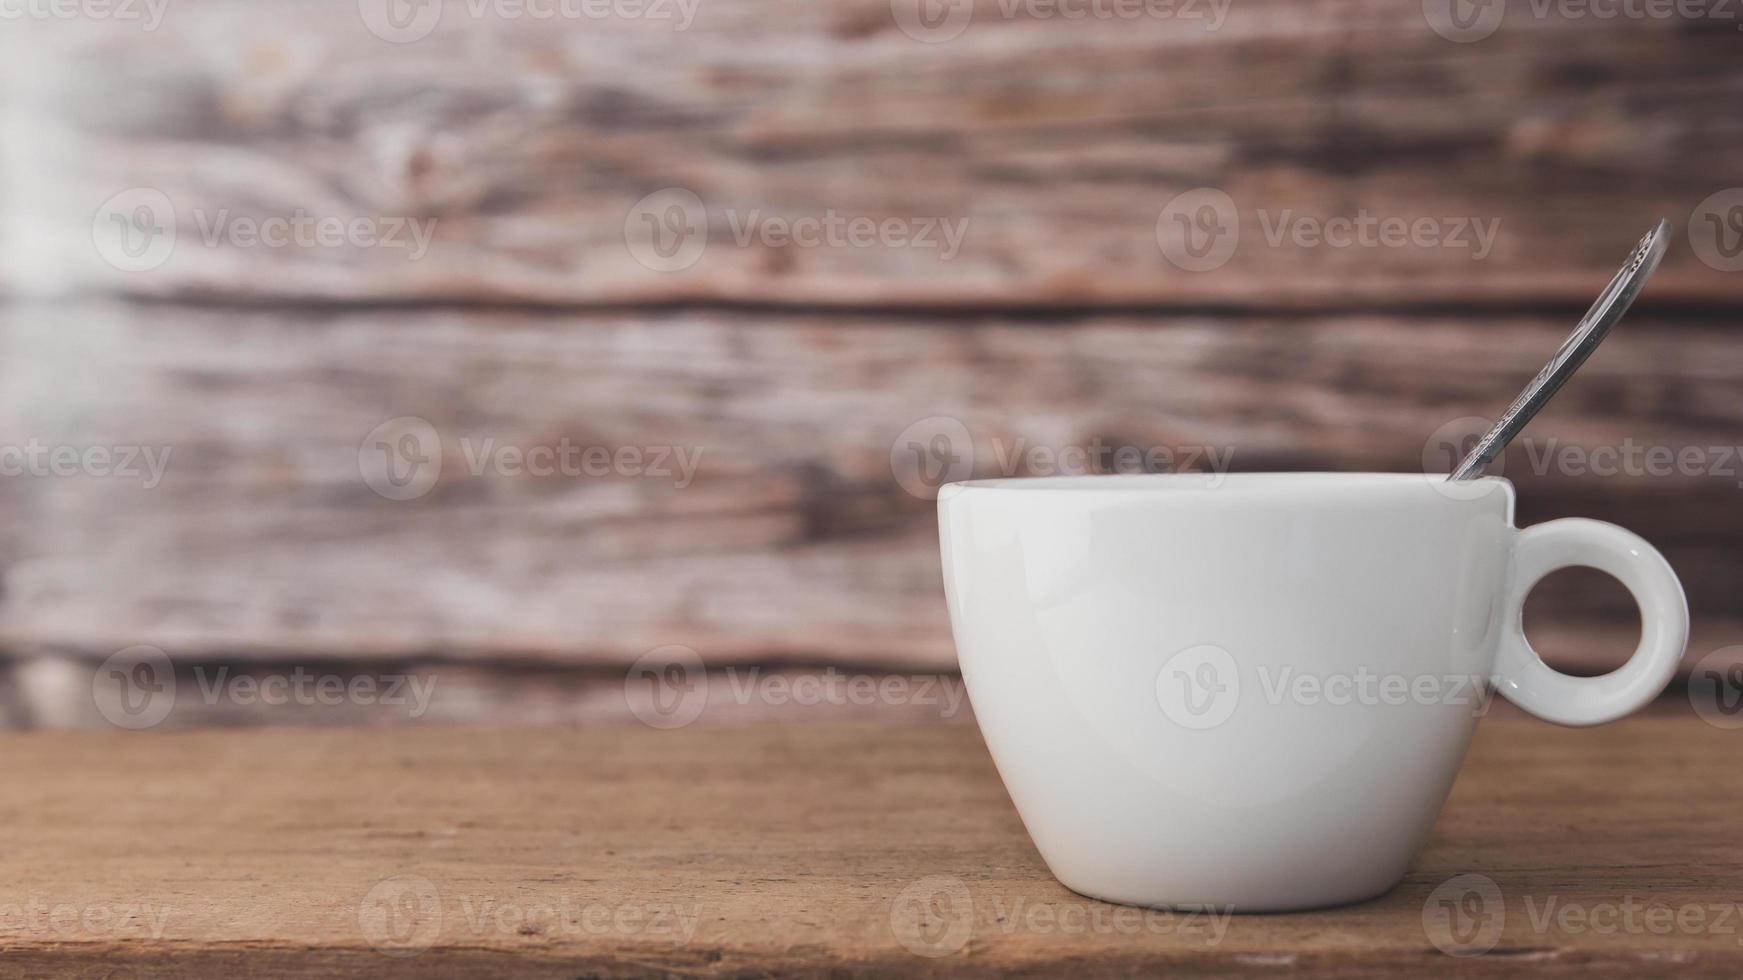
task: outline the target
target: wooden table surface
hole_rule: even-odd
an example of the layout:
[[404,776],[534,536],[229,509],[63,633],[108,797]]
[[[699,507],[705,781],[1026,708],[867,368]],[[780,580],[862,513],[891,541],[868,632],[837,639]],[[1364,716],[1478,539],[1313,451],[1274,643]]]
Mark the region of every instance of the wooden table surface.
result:
[[1665,970],[1733,976],[1743,971],[1743,775],[1735,763],[1743,734],[1660,714],[1591,730],[1568,730],[1517,717],[1488,717],[1429,845],[1407,882],[1379,901],[1312,914],[1229,917],[1141,911],[1085,900],[1054,882],[1027,838],[972,726],[822,726],[721,729],[233,731],[154,735],[43,733],[7,736],[3,746],[5,848],[0,849],[0,975],[151,976],[326,976],[360,971],[404,977],[983,973],[1179,973],[1259,975],[1281,970],[1636,974]]

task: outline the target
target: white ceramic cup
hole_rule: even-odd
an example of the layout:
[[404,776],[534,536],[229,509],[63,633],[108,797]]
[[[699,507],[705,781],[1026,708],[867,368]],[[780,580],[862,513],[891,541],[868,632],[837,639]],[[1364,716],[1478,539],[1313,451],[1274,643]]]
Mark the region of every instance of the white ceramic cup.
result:
[[[984,480],[947,485],[938,497],[945,586],[962,672],[990,753],[1039,852],[1061,883],[1092,898],[1155,907],[1208,905],[1253,913],[1330,906],[1378,896],[1402,880],[1447,795],[1489,691],[1497,690],[1532,714],[1565,725],[1591,725],[1619,718],[1656,698],[1673,675],[1687,640],[1687,608],[1679,582],[1658,551],[1628,531],[1596,520],[1564,519],[1516,530],[1512,484],[1490,477],[1454,488],[1423,474],[1146,475]],[[1579,565],[1604,570],[1624,583],[1640,606],[1642,641],[1626,665],[1602,677],[1574,678],[1546,667],[1522,634],[1522,604],[1533,585],[1554,569]]]

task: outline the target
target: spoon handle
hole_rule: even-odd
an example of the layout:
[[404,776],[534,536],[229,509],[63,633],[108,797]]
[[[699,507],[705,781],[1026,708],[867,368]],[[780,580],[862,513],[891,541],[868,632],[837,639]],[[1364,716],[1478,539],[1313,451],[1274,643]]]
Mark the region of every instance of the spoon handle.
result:
[[1465,481],[1478,476],[1572,375],[1624,315],[1658,265],[1668,247],[1669,225],[1663,219],[1643,238],[1555,354],[1453,472],[1449,481]]

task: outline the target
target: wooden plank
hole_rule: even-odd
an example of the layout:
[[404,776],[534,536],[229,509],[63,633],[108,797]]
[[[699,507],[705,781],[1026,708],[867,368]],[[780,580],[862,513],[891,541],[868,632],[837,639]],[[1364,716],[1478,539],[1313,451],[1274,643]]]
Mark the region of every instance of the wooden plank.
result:
[[[1734,186],[1743,129],[1712,110],[1743,91],[1733,23],[1722,18],[1535,16],[1522,6],[1481,43],[1456,43],[1434,33],[1419,4],[1353,0],[1303,10],[1290,0],[1233,3],[1213,30],[1208,2],[1195,15],[1082,18],[1063,35],[1049,4],[975,1],[970,28],[946,43],[919,43],[899,26],[908,0],[747,0],[702,4],[683,31],[675,18],[610,17],[565,24],[452,1],[430,35],[399,45],[372,35],[354,5],[189,0],[145,36],[123,24],[27,22],[14,38],[4,197],[16,228],[4,267],[18,290],[113,290],[149,296],[315,301],[497,301],[559,305],[710,300],[825,305],[1281,307],[1419,304],[1585,303],[1657,216],[1669,217],[1680,236],[1647,301],[1734,305],[1739,294],[1732,263],[1706,242],[1710,266],[1689,245],[1723,226],[1736,202],[1711,196]],[[175,248],[149,272],[108,266],[92,239],[117,233],[100,212],[115,195],[145,187],[177,225]],[[400,219],[435,222],[428,248],[370,245],[347,231],[336,244],[261,246],[241,222],[298,217],[366,221],[369,236],[393,236]],[[1230,195],[1219,223],[1240,229],[1235,253],[1215,271],[1189,271],[1164,258],[1157,225],[1172,246],[1200,211],[1177,195],[1208,186]],[[675,226],[703,249],[684,269],[631,249],[624,229],[667,217],[666,200],[637,204],[665,187],[698,195]],[[1314,244],[1326,221],[1366,218],[1433,227],[1409,244]],[[838,221],[834,243],[784,242],[779,221]],[[964,227],[959,247],[947,250],[932,221]],[[880,223],[868,240],[840,225],[851,218]],[[1481,248],[1466,219],[1493,226],[1493,243]],[[110,208],[127,221],[142,202],[135,194]]]
[[[137,737],[80,734],[6,735],[0,756],[15,837],[0,862],[0,941],[13,967],[62,972],[95,966],[192,976],[323,976],[363,969],[387,976],[768,975],[1240,973],[1288,965],[1310,973],[1395,972],[1634,976],[1672,965],[1683,975],[1727,976],[1743,968],[1734,927],[1741,857],[1731,844],[1743,775],[1712,762],[1729,754],[1735,735],[1684,716],[1638,718],[1595,730],[1566,730],[1527,720],[1487,719],[1426,850],[1403,885],[1378,901],[1310,914],[1224,917],[1127,911],[1076,896],[1053,881],[1024,833],[974,730],[966,727],[771,726],[673,731],[476,730],[200,733]],[[1442,955],[1424,909],[1438,885],[1464,873],[1487,877],[1502,895],[1501,934],[1487,956],[1463,960]]]
[[[979,476],[1082,469],[1065,450],[1117,445],[1171,453],[1150,463],[1218,460],[1233,469],[1420,469],[1430,437],[1449,420],[1501,407],[1562,337],[1560,318],[1315,317],[1229,321],[1205,317],[934,318],[701,312],[554,314],[476,310],[292,312],[92,302],[11,308],[0,315],[0,447],[140,448],[136,477],[38,476],[0,480],[0,529],[7,588],[0,600],[0,641],[13,648],[54,647],[99,660],[122,646],[150,642],[195,659],[436,656],[622,665],[657,645],[686,643],[711,663],[850,662],[897,669],[948,669],[954,664],[939,588],[933,510],[900,443],[928,416],[961,420]],[[1523,523],[1583,514],[1628,524],[1660,546],[1684,575],[1699,624],[1734,620],[1743,567],[1736,454],[1703,456],[1711,472],[1598,476],[1537,467],[1567,447],[1723,447],[1736,444],[1743,355],[1719,324],[1642,318],[1619,331],[1533,426],[1533,444],[1509,455]],[[372,429],[401,415],[425,418],[440,435],[440,473],[423,497],[389,500],[366,484],[358,455]],[[638,448],[642,465],[603,475],[528,475],[493,449]],[[1588,597],[1589,583],[1550,581],[1544,607],[1571,626],[1632,613],[1618,589]],[[698,461],[691,478],[647,473],[657,449],[685,450]],[[152,488],[144,449],[170,461]]]

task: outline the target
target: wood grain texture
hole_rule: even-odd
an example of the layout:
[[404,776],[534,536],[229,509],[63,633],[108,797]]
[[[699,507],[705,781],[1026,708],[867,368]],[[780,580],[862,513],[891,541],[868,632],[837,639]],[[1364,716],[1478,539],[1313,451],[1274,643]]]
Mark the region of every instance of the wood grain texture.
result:
[[[1420,4],[1366,0],[1301,7],[1290,0],[1232,4],[1219,27],[1190,17],[1050,19],[1028,6],[977,0],[969,28],[948,43],[919,43],[897,25],[910,0],[708,0],[682,32],[673,20],[615,17],[567,23],[488,14],[451,0],[433,34],[393,45],[370,33],[355,4],[188,0],[151,33],[102,24],[24,23],[15,38],[3,195],[16,228],[4,267],[15,288],[292,301],[496,301],[555,305],[694,301],[863,306],[1131,305],[1264,307],[1587,302],[1655,218],[1668,216],[1680,238],[1647,297],[1653,303],[1735,304],[1737,277],[1699,262],[1683,234],[1713,235],[1698,205],[1736,183],[1743,124],[1713,108],[1743,93],[1736,24],[1719,18],[1535,17],[1520,4],[1492,38],[1457,44],[1431,31]],[[295,216],[436,221],[427,255],[390,247],[266,247],[204,237],[200,225]],[[173,255],[151,272],[117,272],[93,248],[93,216],[111,195],[143,186],[166,194],[180,233]],[[1157,241],[1158,218],[1175,195],[1206,186],[1229,193],[1240,247],[1221,269],[1192,273],[1168,263]],[[1441,222],[1437,243],[1465,218],[1497,223],[1493,245],[1304,246],[1267,228],[1360,216]],[[623,231],[643,196],[671,186],[699,195],[700,258],[676,272],[649,268],[632,256]],[[734,227],[832,216],[912,223],[876,244],[802,247]],[[967,224],[959,250],[891,244],[931,218]]]
[[[1487,719],[1424,853],[1403,885],[1377,901],[1317,913],[1213,919],[1115,908],[1072,894],[1053,880],[1026,837],[973,728],[824,726],[672,731],[249,732],[146,736],[42,734],[6,736],[0,751],[13,843],[0,860],[0,945],[10,968],[69,972],[93,967],[182,976],[327,976],[364,970],[383,976],[768,975],[1244,974],[1286,967],[1295,972],[1633,976],[1673,967],[1680,975],[1733,976],[1743,965],[1734,929],[1741,859],[1732,843],[1743,781],[1732,765],[1736,735],[1681,716],[1639,718],[1592,730],[1566,730],[1526,720]],[[1458,874],[1485,875],[1505,900],[1502,936],[1485,957],[1444,957],[1424,921],[1424,905],[1437,885]],[[1634,907],[1634,928],[1598,929],[1561,917]],[[1679,926],[1648,929],[1660,908]]]
[[[1421,469],[1429,437],[1449,420],[1501,407],[1563,334],[1559,318],[1419,319],[1355,316],[1266,319],[1071,317],[1050,321],[694,312],[567,315],[455,310],[310,313],[94,302],[12,307],[0,321],[0,445],[150,448],[169,461],[154,488],[141,461],[138,477],[24,476],[0,480],[0,530],[5,568],[0,634],[10,648],[57,647],[100,658],[129,643],[152,643],[197,659],[448,656],[620,665],[663,643],[689,644],[712,664],[800,660],[948,670],[953,661],[940,591],[933,504],[901,484],[914,473],[897,447],[915,421],[941,415],[962,421],[979,476],[1060,471],[1085,464],[1034,452],[1121,445],[1238,469]],[[1706,456],[1712,472],[1599,476],[1539,467],[1568,447],[1734,447],[1743,356],[1724,326],[1643,318],[1617,333],[1533,426],[1533,445],[1510,452],[1505,473],[1520,485],[1520,524],[1571,514],[1619,521],[1657,543],[1685,578],[1702,638],[1718,622],[1733,631],[1743,567],[1740,454]],[[678,475],[536,476],[494,463],[474,469],[486,447],[563,447],[685,449],[698,464],[687,486]],[[440,474],[426,496],[396,502],[365,485],[358,452],[373,428],[401,415],[425,418],[440,435]],[[1624,593],[1549,580],[1546,610],[1579,629],[1632,615]]]

